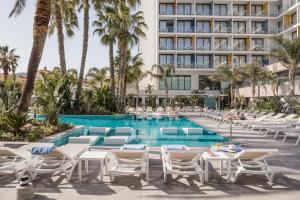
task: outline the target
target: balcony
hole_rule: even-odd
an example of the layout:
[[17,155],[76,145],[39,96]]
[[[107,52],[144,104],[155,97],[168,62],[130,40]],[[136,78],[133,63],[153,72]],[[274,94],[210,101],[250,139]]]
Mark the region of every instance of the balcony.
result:
[[197,46],[197,48],[196,49],[200,51],[210,51],[211,50],[211,46]]
[[215,33],[230,33],[231,32],[230,27],[226,27],[218,28],[220,27],[215,27]]
[[195,67],[194,63],[190,63],[186,64],[178,63],[177,66],[177,68],[182,68],[180,69],[185,68],[191,69],[195,68]]
[[227,46],[216,46],[215,49],[215,51],[230,51],[230,48]]
[[245,46],[241,46],[237,45],[238,46],[234,46],[233,49],[235,51],[246,51],[247,50]]
[[265,48],[264,47],[260,45],[255,45],[257,46],[252,47],[252,51],[265,51]]
[[201,63],[196,63],[195,68],[198,69],[213,69],[213,68],[210,63],[205,64]]
[[252,33],[255,34],[267,34],[267,30],[263,29],[259,28],[261,29],[252,29]]
[[169,27],[167,28],[159,28],[159,32],[174,32],[174,27]]
[[162,15],[174,15],[174,11],[160,11],[159,14]]
[[232,32],[238,34],[245,34],[246,32],[246,28],[240,28],[238,29],[233,29]]
[[182,33],[194,33],[194,28],[188,29],[187,28],[183,29],[179,28],[177,31],[177,32]]
[[254,12],[252,12],[251,15],[255,17],[261,17],[266,16],[264,12],[265,11],[261,11],[256,13]]
[[159,50],[174,50],[174,45],[170,46],[166,46],[162,45],[163,46],[159,46]]
[[233,10],[233,16],[247,16],[248,12],[247,11],[243,11]]
[[186,51],[190,50],[194,50],[195,49],[191,46],[185,46],[181,47],[183,46],[179,46],[178,45],[177,50],[186,50]]

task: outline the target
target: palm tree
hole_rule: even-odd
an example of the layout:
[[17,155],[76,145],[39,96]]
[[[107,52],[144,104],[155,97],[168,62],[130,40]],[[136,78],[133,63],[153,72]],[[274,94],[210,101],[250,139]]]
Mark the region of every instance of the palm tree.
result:
[[262,67],[261,63],[257,62],[252,62],[252,63],[244,65],[241,69],[240,71],[243,77],[249,80],[251,85],[251,89],[253,104],[255,108],[256,106],[256,87],[258,84],[258,83],[267,72],[267,70],[266,69]]
[[77,17],[75,11],[75,1],[73,0],[69,1],[65,0],[52,0],[52,13],[50,22],[49,35],[49,37],[53,35],[55,28],[57,31],[58,47],[61,71],[62,75],[65,75],[67,71],[66,66],[65,50],[64,43],[64,34],[63,32],[65,28],[65,32],[68,37],[72,37],[74,34],[74,30],[73,32],[74,27],[78,27],[78,22]]
[[120,55],[120,93],[120,110],[123,114],[125,107],[126,85],[126,73],[128,65],[127,60],[128,50],[129,46],[132,46],[138,43],[140,37],[145,37],[144,28],[148,28],[144,21],[143,12],[139,11],[132,14],[132,10],[124,2],[120,2],[119,11],[114,15],[115,19],[114,19],[118,24],[117,29],[114,29],[114,35],[116,35],[118,39],[118,44]]
[[88,79],[89,83],[93,85],[97,85],[97,86],[101,87],[109,80],[106,75],[109,68],[107,67],[106,67],[99,69],[95,67],[94,67],[90,69],[89,70],[86,76],[86,79]]
[[168,78],[169,77],[173,74],[175,73],[175,68],[173,64],[166,64],[162,65],[154,65],[152,66],[152,70],[153,72],[156,68],[156,73],[151,73],[151,77],[152,76],[161,80],[164,81],[165,90],[166,98],[168,98],[169,89]]
[[18,62],[19,56],[15,54],[15,49],[11,49],[11,51],[8,46],[3,46],[2,48],[0,45],[0,69],[2,69],[4,73],[4,81],[6,82],[8,78],[9,72],[10,71],[12,71],[14,78],[15,76],[15,72],[17,65],[18,67]]
[[141,54],[137,54],[137,55],[130,59],[129,64],[126,75],[126,85],[127,83],[131,84],[133,83],[135,87],[137,95],[139,95],[139,85],[140,81],[144,79],[148,74],[148,72],[143,72],[141,68],[144,64],[143,60],[140,57]]
[[114,8],[110,6],[107,6],[102,9],[98,9],[96,10],[97,14],[97,18],[98,19],[93,22],[93,26],[95,27],[94,34],[96,34],[101,38],[100,40],[103,45],[108,46],[109,50],[110,75],[110,89],[112,100],[112,104],[115,104],[115,78],[114,57],[114,45],[116,42],[116,37],[113,30],[114,29],[116,28],[116,23],[117,22],[113,21],[114,17]]
[[79,77],[78,81],[76,94],[75,97],[75,101],[74,105],[75,109],[79,109],[81,91],[82,89],[83,79],[86,61],[88,47],[89,31],[89,13],[90,5],[89,0],[80,0],[81,6],[80,4],[80,8],[83,8],[83,16],[84,14],[83,23],[83,41],[81,61],[80,68]]
[[285,39],[281,37],[275,37],[274,40],[278,45],[278,47],[273,49],[270,55],[282,63],[281,64],[288,70],[288,71],[290,82],[290,95],[293,96],[295,95],[295,81],[296,75],[299,71],[300,67],[300,38],[292,39],[294,40]]
[[[31,97],[34,89],[34,85],[37,72],[42,56],[45,43],[47,36],[48,31],[48,27],[51,15],[51,0],[37,0],[34,20],[33,27],[33,43],[29,61],[27,71],[27,79],[25,83],[20,101],[17,109],[18,113],[23,112],[27,112],[29,106],[31,102]],[[16,0],[14,7],[10,14],[10,17],[14,16],[18,16],[23,10],[26,4],[26,0]]]
[[227,82],[230,84],[231,106],[231,107],[235,107],[236,105],[236,96],[234,90],[235,86],[236,88],[236,94],[237,92],[237,87],[238,83],[242,80],[241,74],[239,69],[237,68],[225,66],[222,66],[216,69],[216,75],[217,76],[213,77],[219,81]]

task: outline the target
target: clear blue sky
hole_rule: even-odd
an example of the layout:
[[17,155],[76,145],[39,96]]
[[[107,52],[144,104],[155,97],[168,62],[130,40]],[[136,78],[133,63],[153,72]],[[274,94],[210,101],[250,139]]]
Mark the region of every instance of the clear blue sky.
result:
[[[8,45],[11,48],[16,48],[16,53],[21,57],[17,71],[18,72],[26,72],[32,44],[32,26],[36,0],[27,0],[27,4],[25,9],[19,17],[15,18],[14,17],[9,19],[8,16],[12,8],[13,8],[14,0],[0,0],[0,46]],[[79,28],[73,38],[65,38],[65,47],[67,67],[78,69],[80,64],[82,47],[82,14],[78,14],[79,22]],[[93,36],[93,27],[90,25],[90,35],[89,46],[86,65],[86,69],[93,67],[101,67],[108,66],[108,52],[107,48],[101,45],[97,36]],[[58,50],[56,33],[50,39],[48,36],[46,43],[42,59],[40,65],[40,69],[45,66],[49,69],[59,65]],[[94,19],[95,13],[91,10],[90,17],[91,23]]]

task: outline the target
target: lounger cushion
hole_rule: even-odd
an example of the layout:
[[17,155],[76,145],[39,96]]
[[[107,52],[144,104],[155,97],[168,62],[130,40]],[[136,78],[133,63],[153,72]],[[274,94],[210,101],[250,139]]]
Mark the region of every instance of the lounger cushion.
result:
[[116,135],[124,135],[128,136],[132,135],[133,131],[133,128],[129,127],[117,127],[115,131]]
[[203,134],[203,128],[183,128],[184,133],[187,135],[194,135]]
[[160,132],[165,135],[176,134],[177,134],[178,129],[177,128],[173,128],[171,127],[169,128],[160,128]]
[[167,145],[165,146],[167,150],[185,150],[186,148],[186,146],[184,145]]
[[104,145],[123,145],[129,142],[129,137],[127,136],[112,136],[108,137],[105,137],[104,140]]
[[69,137],[69,143],[82,144],[88,144],[92,145],[96,143],[98,141],[99,137],[97,136],[81,136],[77,137]]
[[104,127],[89,127],[89,132],[92,134],[105,134],[111,129]]
[[138,150],[142,150],[146,148],[146,145],[142,144],[126,144],[122,146],[121,149],[127,149]]

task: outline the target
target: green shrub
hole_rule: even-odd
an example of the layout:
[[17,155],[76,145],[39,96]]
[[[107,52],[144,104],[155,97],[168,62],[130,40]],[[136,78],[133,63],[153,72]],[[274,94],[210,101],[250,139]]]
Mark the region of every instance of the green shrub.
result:
[[30,123],[30,120],[27,119],[27,113],[20,113],[12,112],[8,112],[3,114],[2,114],[0,120],[2,124],[6,124],[6,125],[11,131],[14,135],[15,136],[19,135],[23,135],[24,133],[24,131],[20,129],[27,124]]

